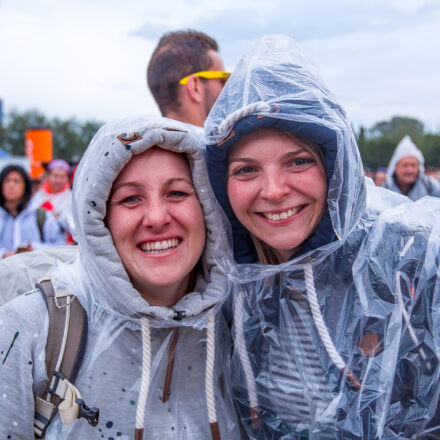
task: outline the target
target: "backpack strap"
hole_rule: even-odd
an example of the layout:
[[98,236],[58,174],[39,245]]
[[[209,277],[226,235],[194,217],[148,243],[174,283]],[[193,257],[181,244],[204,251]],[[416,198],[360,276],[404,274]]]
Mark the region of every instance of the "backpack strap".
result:
[[40,237],[41,242],[45,241],[44,240],[44,226],[46,218],[46,210],[42,208],[37,208],[36,213],[37,226],[38,226]]
[[34,431],[37,438],[44,438],[45,432],[58,409],[63,423],[72,423],[76,418],[85,417],[92,426],[97,426],[100,411],[96,408],[88,408],[84,403],[78,390],[73,386],[84,356],[87,338],[87,316],[84,309],[73,294],[62,291],[55,291],[50,279],[42,279],[36,285],[45,300],[49,316],[49,328],[45,351],[46,355],[46,365],[48,380],[46,387],[36,396],[35,408]]

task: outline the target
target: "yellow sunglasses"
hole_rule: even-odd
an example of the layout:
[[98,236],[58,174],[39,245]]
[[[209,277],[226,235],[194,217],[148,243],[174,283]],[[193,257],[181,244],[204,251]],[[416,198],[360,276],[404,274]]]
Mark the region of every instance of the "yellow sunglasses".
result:
[[209,79],[223,79],[227,80],[230,76],[232,72],[216,71],[199,71],[201,72],[196,72],[190,75],[186,76],[179,81],[179,84],[183,85],[187,83],[190,77],[190,76],[194,75],[198,77]]

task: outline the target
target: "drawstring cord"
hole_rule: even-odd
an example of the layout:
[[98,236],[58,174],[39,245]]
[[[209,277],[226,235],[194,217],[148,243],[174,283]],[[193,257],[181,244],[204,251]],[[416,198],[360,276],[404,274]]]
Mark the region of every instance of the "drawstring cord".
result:
[[143,434],[144,421],[146,404],[147,400],[150,381],[151,353],[151,342],[149,322],[147,318],[141,318],[142,338],[142,349],[143,354],[142,363],[142,372],[141,385],[136,412],[136,419],[135,440],[142,440]]
[[207,351],[205,375],[205,391],[208,414],[208,419],[210,426],[212,438],[214,440],[221,440],[216,411],[214,389],[215,384],[214,380],[215,360],[215,316],[213,311],[210,312],[209,323],[207,329]]
[[342,373],[345,375],[355,390],[359,391],[361,388],[361,384],[352,371],[347,366],[336,349],[326,327],[319,306],[314,283],[313,270],[311,265],[306,265],[304,269],[305,281],[308,299],[314,322],[318,330],[318,332],[326,350],[333,362]]
[[244,296],[243,292],[239,292],[236,298],[234,310],[235,332],[235,341],[239,356],[243,369],[245,377],[246,385],[249,397],[251,420],[252,426],[254,430],[259,430],[259,420],[260,418],[256,388],[254,375],[246,346],[243,326],[242,315]]

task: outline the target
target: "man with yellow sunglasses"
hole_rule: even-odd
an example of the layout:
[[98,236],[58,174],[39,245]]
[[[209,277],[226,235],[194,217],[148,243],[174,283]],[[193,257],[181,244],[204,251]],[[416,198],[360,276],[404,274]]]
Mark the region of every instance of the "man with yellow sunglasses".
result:
[[161,38],[150,60],[147,72],[148,85],[160,109],[162,115],[192,125],[197,132],[201,133],[204,121],[231,73],[225,72],[223,63],[218,53],[218,46],[215,40],[201,32],[191,30],[167,33]]

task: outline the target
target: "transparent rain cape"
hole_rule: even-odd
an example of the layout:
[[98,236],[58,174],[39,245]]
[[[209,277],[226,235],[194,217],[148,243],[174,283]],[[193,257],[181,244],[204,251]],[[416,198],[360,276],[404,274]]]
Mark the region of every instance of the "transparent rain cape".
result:
[[[360,156],[350,124],[344,111],[324,84],[316,68],[291,39],[283,36],[270,36],[262,39],[247,52],[228,81],[205,124],[208,169],[213,189],[232,225],[234,257],[228,272],[233,291],[232,308],[226,312],[233,320],[234,349],[232,363],[234,397],[249,437],[255,439],[303,438],[318,439],[385,439],[408,438],[429,430],[427,426],[436,411],[439,388],[439,282],[440,202],[432,197],[413,204],[406,198],[368,184],[364,178]],[[227,160],[230,148],[242,136],[262,127],[274,127],[316,143],[323,153],[328,185],[327,211],[316,230],[303,244],[301,250],[286,263],[275,266],[258,264],[252,241],[233,213],[226,192]]]
[[[221,213],[210,189],[200,141],[190,128],[178,122],[156,117],[140,117],[120,121],[103,126],[91,142],[77,170],[73,193],[73,212],[79,255],[73,263],[59,263],[50,273],[55,287],[75,294],[88,314],[88,337],[86,351],[75,385],[80,391],[86,405],[100,408],[99,426],[92,428],[83,418],[64,426],[58,414],[47,431],[46,439],[131,439],[143,429],[143,439],[219,439],[241,439],[228,378],[230,367],[230,333],[220,311],[228,293],[223,261],[228,256],[228,242]],[[206,244],[194,289],[171,308],[150,306],[133,287],[113,244],[112,238],[104,223],[107,201],[114,180],[134,154],[139,154],[154,145],[187,155],[197,194],[202,205],[207,231]],[[47,311],[40,294],[34,291],[20,296],[0,307],[0,438],[33,439],[34,395],[46,382],[44,351],[48,329]]]

